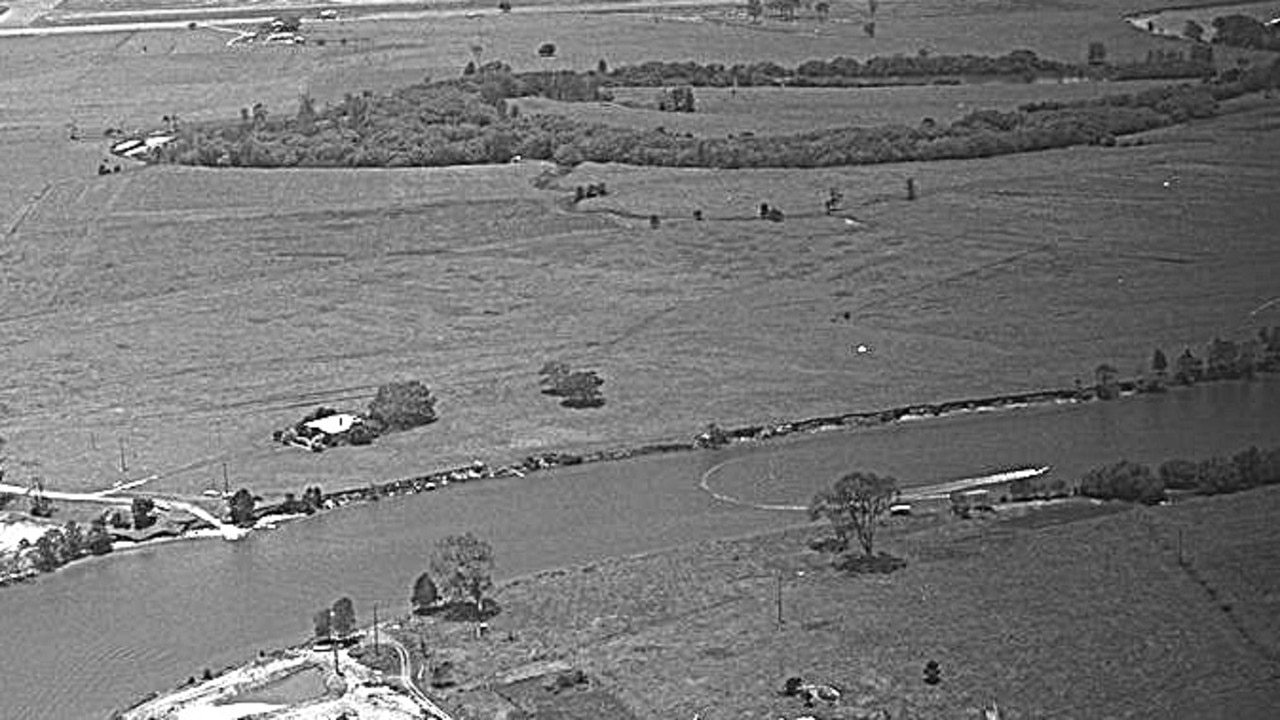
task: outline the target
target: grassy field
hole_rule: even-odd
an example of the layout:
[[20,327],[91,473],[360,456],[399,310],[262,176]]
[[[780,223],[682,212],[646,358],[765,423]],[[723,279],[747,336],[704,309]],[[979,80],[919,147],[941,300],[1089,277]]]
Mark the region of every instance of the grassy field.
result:
[[[1280,104],[1249,98],[1224,118],[1155,134],[1141,147],[1076,149],[988,160],[805,171],[714,172],[586,166],[540,190],[541,165],[411,171],[225,171],[125,165],[122,173],[97,177],[105,128],[155,127],[166,113],[193,120],[233,116],[256,101],[288,114],[302,91],[322,101],[458,72],[480,44],[482,60],[503,59],[518,67],[590,67],[658,59],[795,64],[807,58],[917,51],[999,53],[1027,46],[1050,58],[1079,59],[1091,37],[1107,41],[1117,59],[1167,42],[1125,28],[1117,16],[1136,2],[997,6],[935,3],[886,8],[879,37],[869,41],[850,22],[746,25],[722,16],[682,22],[639,13],[333,23],[317,29],[326,46],[226,48],[224,36],[201,30],[51,38],[7,38],[0,46],[0,138],[9,170],[0,176],[0,326],[3,330],[0,420],[13,481],[42,475],[52,487],[100,487],[118,479],[121,452],[131,478],[157,474],[154,490],[190,493],[221,484],[221,463],[228,463],[232,481],[268,494],[319,482],[329,489],[464,462],[478,455],[497,462],[541,449],[576,449],[690,436],[711,419],[730,426],[993,392],[1068,385],[1105,360],[1129,373],[1159,344],[1168,350],[1251,329],[1247,313],[1277,293],[1273,158],[1280,150]],[[422,378],[439,394],[441,422],[364,447],[313,455],[271,444],[269,435],[320,403],[361,408],[381,382]],[[537,368],[553,357],[601,372],[607,407],[569,412],[537,392]],[[862,115],[916,118],[952,107],[1010,103],[1010,88],[993,85],[902,97]],[[721,130],[795,126],[796,108],[771,100],[759,114],[726,107],[709,115]],[[858,114],[843,102],[814,102],[814,125]],[[574,185],[606,181],[611,194],[567,208]],[[759,202],[780,206],[789,218],[781,225],[753,220]],[[824,216],[820,204],[833,186],[847,197],[839,215]],[[542,63],[533,49],[548,38],[560,46],[558,58]],[[920,200],[904,201],[906,178],[918,181]],[[68,141],[69,121],[85,139]]]
[[721,137],[749,131],[758,135],[793,134],[852,125],[870,127],[892,124],[917,126],[927,117],[939,123],[949,123],[979,109],[1013,110],[1023,103],[1046,100],[1069,101],[1123,93],[1137,93],[1169,82],[1143,81],[1139,82],[1033,83],[997,82],[951,86],[888,87],[860,89],[775,88],[755,87],[732,89],[696,88],[697,113],[665,113],[656,110],[659,88],[617,88],[613,103],[567,103],[532,97],[517,101],[522,113],[559,114],[579,120],[640,129],[664,128],[671,133],[689,133],[702,137]]
[[[798,530],[547,573],[505,585],[495,595],[501,608],[486,639],[475,639],[467,625],[420,619],[402,630],[407,645],[431,649],[430,663],[452,662],[459,689],[445,691],[445,700],[467,713],[502,705],[486,687],[516,702],[549,706],[538,716],[581,719],[582,690],[546,691],[542,681],[505,684],[500,679],[536,662],[562,661],[590,675],[594,706],[607,694],[635,717],[794,717],[806,712],[798,700],[779,695],[784,679],[794,675],[839,686],[845,694],[842,708],[818,708],[818,717],[849,718],[886,708],[894,718],[970,717],[995,700],[1008,718],[1105,717],[1270,717],[1280,695],[1274,672],[1277,655],[1275,569],[1274,545],[1280,492],[1269,489],[1164,508],[1136,510],[1105,506],[1037,515],[968,522],[937,518],[897,519],[880,544],[910,564],[890,576],[849,576],[804,545],[818,531]],[[941,665],[943,682],[931,687],[921,681],[923,665],[932,658]],[[1184,541],[1189,565],[1180,564],[1173,540],[1179,527],[1201,539]],[[783,623],[778,624],[779,576]]]

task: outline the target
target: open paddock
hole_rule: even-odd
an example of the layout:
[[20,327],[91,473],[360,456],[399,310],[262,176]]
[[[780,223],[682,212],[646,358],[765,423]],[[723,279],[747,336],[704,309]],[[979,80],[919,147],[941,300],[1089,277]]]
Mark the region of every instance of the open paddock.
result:
[[613,89],[615,101],[598,103],[561,102],[540,98],[524,98],[516,101],[523,114],[552,114],[589,122],[640,129],[662,128],[674,134],[689,133],[699,137],[723,137],[749,132],[759,136],[803,133],[816,130],[853,126],[875,127],[889,124],[916,126],[927,118],[943,125],[976,111],[988,109],[1010,111],[1025,103],[1044,101],[1071,101],[1146,90],[1169,85],[1168,81],[1033,83],[991,81],[958,85],[917,85],[858,88],[778,88],[774,87],[694,88],[697,109],[693,114],[658,111],[659,88],[626,87]]

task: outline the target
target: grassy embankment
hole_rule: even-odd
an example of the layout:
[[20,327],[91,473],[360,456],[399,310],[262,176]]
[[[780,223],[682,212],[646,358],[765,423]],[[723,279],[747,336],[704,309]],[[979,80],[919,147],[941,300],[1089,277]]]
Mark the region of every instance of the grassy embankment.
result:
[[[1280,502],[1280,491],[1270,488],[1149,510],[1120,505],[1081,505],[978,522],[921,518],[893,520],[881,546],[909,561],[908,568],[888,576],[852,576],[836,570],[805,543],[822,532],[797,530],[548,572],[508,583],[495,593],[501,611],[478,640],[468,625],[415,618],[398,633],[410,648],[428,648],[427,667],[449,664],[452,687],[436,690],[462,718],[487,717],[510,703],[554,717],[771,717],[806,714],[799,701],[778,693],[789,675],[835,684],[846,693],[841,708],[817,708],[818,717],[849,718],[883,708],[896,718],[966,717],[996,700],[1009,718],[1132,715],[1146,717],[1268,717],[1280,696],[1274,673],[1280,653],[1280,630],[1276,625],[1276,525],[1269,520]],[[547,677],[504,682],[555,661],[585,671],[591,683],[552,692]],[[941,663],[943,682],[935,687],[921,682],[922,665],[931,658]],[[776,622],[780,576],[783,624]]]

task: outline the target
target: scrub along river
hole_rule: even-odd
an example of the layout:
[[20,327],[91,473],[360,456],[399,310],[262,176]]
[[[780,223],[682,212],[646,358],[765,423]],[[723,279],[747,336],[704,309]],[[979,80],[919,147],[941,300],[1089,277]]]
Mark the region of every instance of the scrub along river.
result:
[[1152,463],[1175,457],[1194,459],[1280,443],[1280,379],[1223,383],[1106,403],[1038,407],[914,421],[869,430],[839,431],[776,442],[565,468],[533,475],[456,485],[440,491],[344,508],[233,543],[203,540],[148,547],[75,564],[31,583],[0,590],[0,718],[22,720],[99,719],[151,692],[167,690],[193,675],[250,659],[258,652],[301,642],[310,634],[312,612],[346,594],[354,599],[359,621],[368,622],[375,601],[384,617],[406,613],[411,582],[426,566],[432,543],[445,535],[470,530],[494,544],[499,579],[559,566],[787,526],[805,520],[801,513],[757,510],[716,500],[699,487],[700,478],[715,467],[716,491],[751,495],[750,500],[805,503],[812,492],[847,470],[864,469],[893,474],[906,486],[964,477],[1018,465],[1050,465],[1061,478],[1075,477],[1091,467],[1125,458]]

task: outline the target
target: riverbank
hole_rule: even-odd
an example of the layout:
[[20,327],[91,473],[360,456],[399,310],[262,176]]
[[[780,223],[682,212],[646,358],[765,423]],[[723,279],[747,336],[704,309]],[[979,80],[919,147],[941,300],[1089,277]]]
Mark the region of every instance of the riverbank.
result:
[[[1153,386],[1142,380],[1125,379],[1114,383],[1112,400],[1103,400],[1097,387],[1064,388],[899,406],[885,409],[797,419],[789,422],[721,428],[714,425],[688,441],[664,442],[579,453],[553,450],[528,456],[517,462],[492,466],[479,459],[461,467],[384,481],[375,480],[323,494],[319,513],[350,505],[440,490],[451,485],[491,479],[519,477],[563,467],[622,461],[643,456],[685,452],[744,443],[761,443],[796,435],[842,431],[851,432],[928,419],[942,419],[980,413],[1092,402],[1112,402],[1154,391],[1169,392],[1165,385]],[[250,528],[234,528],[228,524],[215,527],[194,517],[189,522],[159,524],[149,531],[113,530],[112,550],[136,549],[181,541],[217,538],[236,541],[251,532],[273,530],[283,524],[312,517],[313,513],[280,513],[274,504],[259,509]],[[13,542],[0,544],[0,559],[9,558],[11,567],[0,579],[0,587],[39,576],[31,560],[31,550],[18,546],[19,536],[11,533]],[[1068,494],[1075,478],[1059,479],[1054,495]],[[1264,365],[1264,378],[1272,376],[1271,365]],[[27,536],[35,531],[28,526],[26,537],[30,546],[36,541]],[[48,524],[45,532],[62,527],[56,524]],[[191,503],[177,503],[184,508],[192,508]],[[207,511],[201,510],[202,517],[213,517]],[[67,561],[90,557],[87,553]]]
[[[1008,718],[1072,715],[1086,709],[1116,713],[1131,709],[1189,718],[1211,710],[1236,718],[1264,718],[1280,697],[1280,683],[1272,673],[1280,646],[1274,593],[1240,578],[1270,576],[1275,559],[1249,549],[1274,541],[1280,529],[1266,520],[1280,509],[1280,487],[1158,508],[1072,500],[1040,510],[1011,505],[979,520],[963,521],[944,515],[892,518],[879,537],[881,549],[906,561],[905,568],[885,576],[861,576],[833,568],[831,558],[810,548],[829,532],[824,526],[807,526],[538,572],[502,583],[492,594],[497,612],[480,635],[472,624],[435,617],[408,617],[383,627],[407,649],[414,677],[451,716],[464,720],[548,714],[561,718],[784,717],[967,717],[996,702]],[[842,699],[814,710],[781,691],[789,676],[836,687]],[[940,663],[942,683],[925,684],[920,671],[928,660]],[[300,707],[262,717],[320,718]],[[134,712],[124,715],[129,720],[159,716]]]

